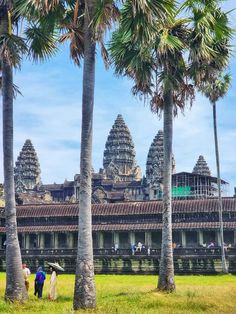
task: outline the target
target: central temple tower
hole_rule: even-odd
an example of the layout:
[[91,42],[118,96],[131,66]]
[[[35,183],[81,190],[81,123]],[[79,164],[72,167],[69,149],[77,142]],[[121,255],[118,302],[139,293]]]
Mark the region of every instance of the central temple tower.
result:
[[134,146],[130,132],[124,121],[123,117],[119,114],[116,119],[108,136],[105,146],[103,161],[103,165],[106,177],[115,181],[126,181],[141,180],[141,172],[140,167],[136,165],[135,157],[135,153]]

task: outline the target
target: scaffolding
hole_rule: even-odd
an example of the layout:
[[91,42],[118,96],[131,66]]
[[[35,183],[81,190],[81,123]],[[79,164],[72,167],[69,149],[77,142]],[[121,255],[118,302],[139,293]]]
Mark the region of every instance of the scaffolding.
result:
[[[216,177],[209,176],[191,173],[186,172],[183,172],[172,175],[172,197],[175,199],[203,199],[208,198],[217,197],[218,194],[217,179]],[[221,188],[222,196],[227,196],[228,192],[229,184],[225,181],[221,179]]]

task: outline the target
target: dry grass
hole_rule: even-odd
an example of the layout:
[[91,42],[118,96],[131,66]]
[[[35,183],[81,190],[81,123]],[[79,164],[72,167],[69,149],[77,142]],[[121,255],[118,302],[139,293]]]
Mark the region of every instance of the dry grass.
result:
[[[97,309],[92,311],[79,311],[76,313],[117,314],[143,314],[147,313],[164,314],[169,313],[180,314],[203,313],[236,314],[236,277],[231,275],[225,276],[176,276],[177,292],[172,294],[164,294],[157,292],[155,288],[157,279],[155,276],[124,276],[101,275],[96,276],[97,294]],[[5,276],[2,272],[0,275],[0,313],[8,314],[12,313],[17,314],[25,313],[56,314],[62,314],[73,313],[72,308],[72,304],[74,281],[74,275],[60,275],[58,278],[58,291],[59,297],[56,302],[49,302],[47,299],[47,294],[49,282],[47,278],[44,289],[44,296],[42,300],[35,298],[33,294],[33,284],[34,276],[32,275],[30,281],[30,286],[29,301],[24,304],[6,304],[3,299],[5,284]]]

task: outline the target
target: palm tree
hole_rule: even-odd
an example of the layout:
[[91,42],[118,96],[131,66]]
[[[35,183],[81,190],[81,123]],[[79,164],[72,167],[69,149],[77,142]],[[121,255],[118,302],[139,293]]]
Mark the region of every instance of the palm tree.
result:
[[18,240],[16,216],[15,195],[14,187],[13,158],[13,80],[12,65],[8,51],[7,46],[11,41],[11,30],[9,14],[12,5],[2,3],[0,7],[0,26],[1,34],[0,41],[1,57],[2,79],[3,118],[3,150],[4,172],[5,209],[5,222],[7,243],[6,246],[6,282],[5,299],[13,301],[24,301],[27,297],[27,293],[25,288],[22,270],[22,265],[20,249]]
[[[230,33],[225,15],[218,6],[218,1],[188,0],[178,7],[175,1],[170,1],[168,10],[162,11],[164,16],[160,16],[160,9],[156,6],[162,2],[146,1],[146,7],[140,7],[136,2],[136,8],[132,1],[126,1],[121,12],[120,25],[118,30],[114,33],[109,47],[116,74],[129,76],[134,80],[135,84],[132,90],[134,94],[144,96],[146,101],[150,99],[151,110],[158,114],[163,110],[164,136],[164,165],[163,188],[163,214],[162,245],[158,287],[160,290],[175,291],[172,242],[171,203],[171,171],[173,120],[173,115],[177,113],[178,108],[182,111],[188,100],[191,105],[194,99],[195,86],[199,85],[203,79],[207,80],[208,72],[216,56],[221,54],[222,58],[218,58],[217,70],[222,69],[227,64],[228,56],[227,50],[224,54],[221,53],[223,44],[227,47],[226,43],[227,35]],[[148,5],[153,6],[151,10],[147,10]],[[187,18],[177,18],[186,14]],[[166,3],[161,4],[163,9]],[[143,30],[145,25],[145,33]]]
[[84,29],[84,57],[83,80],[82,118],[81,144],[80,159],[80,170],[79,217],[79,225],[78,246],[74,295],[74,309],[76,310],[80,308],[96,308],[96,292],[94,278],[93,251],[92,242],[91,204],[91,188],[92,142],[93,116],[94,96],[95,74],[95,49],[96,45],[93,39],[93,32],[90,26],[94,8],[93,5],[93,1],[87,1],[85,4]]
[[[13,33],[14,28],[17,24],[19,19],[11,2],[6,4],[2,3],[0,7],[0,28],[1,32],[0,37],[0,68],[2,71],[1,85],[3,104],[3,150],[4,172],[5,211],[5,222],[7,242],[6,249],[6,282],[5,299],[12,301],[24,301],[27,297],[27,293],[25,287],[23,276],[21,254],[18,240],[16,214],[15,198],[14,179],[13,140],[13,99],[19,91],[17,87],[13,83],[13,68],[19,68],[24,54],[28,54],[28,50],[34,52],[33,59],[44,58],[54,47],[50,47],[47,41],[50,37],[47,31],[45,34],[44,44],[40,44],[37,37],[32,39],[27,36],[29,44],[27,48],[25,40]],[[43,36],[43,33],[39,31],[40,36]],[[31,29],[27,27],[27,32]]]
[[224,243],[223,224],[222,211],[223,213],[223,206],[221,192],[221,186],[220,165],[219,150],[218,146],[217,125],[216,108],[216,104],[219,99],[224,97],[228,91],[231,85],[231,78],[229,74],[222,75],[222,73],[218,78],[214,77],[209,83],[203,85],[201,88],[202,93],[207,97],[212,105],[213,113],[214,140],[215,146],[215,152],[217,172],[218,197],[219,214],[220,232],[221,257],[222,261],[222,273],[228,273],[225,255]]
[[76,65],[80,65],[82,59],[84,59],[83,78],[82,115],[81,147],[80,156],[80,183],[79,202],[80,206],[79,213],[79,223],[78,244],[75,285],[74,294],[74,309],[85,308],[94,308],[96,305],[96,294],[94,276],[91,217],[91,190],[92,148],[93,114],[94,99],[96,42],[100,44],[103,57],[106,65],[108,63],[107,54],[103,40],[103,36],[106,30],[111,28],[113,21],[118,20],[119,12],[116,2],[111,0],[61,1],[47,2],[49,1],[36,2],[32,0],[19,0],[21,14],[26,14],[29,19],[31,14],[36,11],[38,15],[37,23],[47,20],[52,20],[52,28],[59,29],[60,33],[59,42],[70,41],[70,56]]

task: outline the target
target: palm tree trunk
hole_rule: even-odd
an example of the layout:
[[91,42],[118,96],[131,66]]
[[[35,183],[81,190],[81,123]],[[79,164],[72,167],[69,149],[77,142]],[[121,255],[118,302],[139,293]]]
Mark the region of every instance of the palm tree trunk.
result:
[[220,233],[220,242],[221,250],[222,268],[222,272],[224,273],[228,273],[228,270],[226,262],[224,246],[224,242],[223,225],[223,219],[222,215],[223,211],[223,206],[221,192],[221,183],[220,168],[219,153],[218,142],[217,127],[216,108],[216,103],[214,102],[212,103],[213,111],[213,118],[214,132],[215,152],[216,160],[217,172],[217,176],[218,196],[218,201],[219,213]]
[[78,246],[76,270],[76,274],[74,294],[74,310],[81,308],[96,308],[96,293],[94,277],[93,252],[92,241],[91,207],[91,185],[92,153],[92,138],[93,116],[94,96],[95,74],[95,43],[92,39],[92,34],[89,26],[91,19],[93,8],[93,1],[86,1],[85,14],[84,39],[84,58],[83,81],[82,117],[81,149],[80,162],[80,180],[79,203],[79,227]]
[[172,238],[172,197],[171,193],[172,183],[172,149],[173,127],[173,94],[171,90],[168,90],[164,96],[164,162],[163,189],[163,210],[162,219],[163,221],[161,259],[159,269],[159,274],[158,289],[168,291],[170,292],[175,290],[174,271],[173,255]]
[[[15,198],[14,183],[13,138],[13,79],[12,68],[4,58],[2,61],[2,86],[3,108],[3,152],[4,174],[5,211],[6,242],[6,282],[5,299],[12,301],[24,301],[27,297],[27,293],[25,287],[23,276],[21,255],[18,238],[17,230],[16,213]],[[0,28],[2,34],[8,34],[8,12],[6,6],[1,6],[0,9],[1,23]]]

